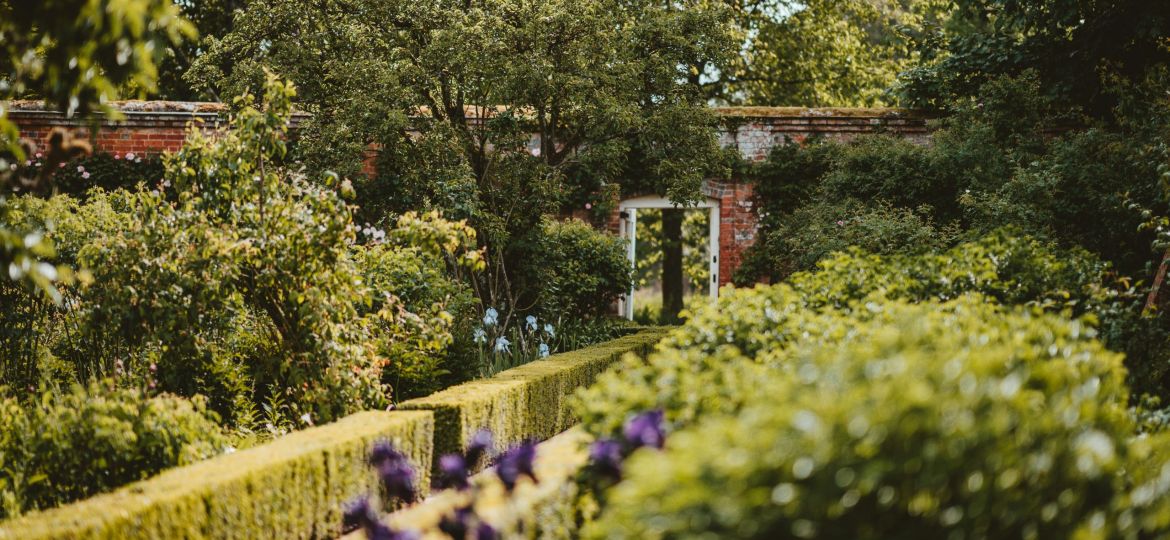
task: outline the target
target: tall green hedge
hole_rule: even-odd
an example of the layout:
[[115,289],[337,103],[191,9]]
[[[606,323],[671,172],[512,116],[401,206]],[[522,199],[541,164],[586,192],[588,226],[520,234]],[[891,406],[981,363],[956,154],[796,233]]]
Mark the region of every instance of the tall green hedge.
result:
[[499,445],[509,445],[528,439],[545,439],[570,427],[577,419],[568,406],[568,400],[576,390],[592,384],[596,377],[628,353],[645,356],[666,333],[666,329],[649,329],[638,333],[589,347],[557,355],[502,372],[494,377],[475,381],[453,387],[427,397],[400,403],[400,410],[433,410],[436,425],[434,455],[436,459],[444,454],[462,452],[471,436],[482,427],[491,430]]
[[325,538],[339,535],[341,527],[341,512],[346,501],[372,489],[374,480],[366,464],[367,453],[376,439],[390,439],[420,467],[420,488],[425,492],[430,484],[426,466],[432,459],[433,416],[427,411],[395,412],[370,411],[355,414],[330,424],[297,432],[261,446],[168,471],[152,479],[130,485],[118,491],[0,524],[0,539],[40,540],[59,539],[75,540],[189,538],[242,539],[271,538]]

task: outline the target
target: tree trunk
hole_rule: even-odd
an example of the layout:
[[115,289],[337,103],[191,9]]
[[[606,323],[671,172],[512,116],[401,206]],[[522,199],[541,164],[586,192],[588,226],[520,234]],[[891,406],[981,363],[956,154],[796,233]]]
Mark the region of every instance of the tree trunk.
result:
[[682,226],[685,215],[684,211],[679,209],[662,209],[662,247],[663,251],[662,266],[662,308],[660,319],[661,324],[676,324],[679,320],[679,314],[683,306]]

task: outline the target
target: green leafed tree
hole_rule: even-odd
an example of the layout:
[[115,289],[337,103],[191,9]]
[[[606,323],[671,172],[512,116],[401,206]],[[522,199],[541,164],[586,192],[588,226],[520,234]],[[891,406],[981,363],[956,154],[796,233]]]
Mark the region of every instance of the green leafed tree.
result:
[[298,105],[314,115],[301,140],[304,159],[326,164],[347,175],[361,170],[368,150],[377,149],[376,172],[358,187],[365,221],[383,220],[410,209],[436,208],[453,217],[470,219],[487,251],[488,269],[475,284],[484,303],[523,310],[540,303],[540,283],[523,283],[522,265],[537,264],[541,216],[576,207],[614,190],[662,193],[679,202],[698,199],[702,180],[718,170],[722,154],[715,136],[716,118],[706,109],[704,97],[688,78],[695,62],[721,66],[735,50],[727,9],[702,2],[657,3],[640,0],[510,0],[415,2],[385,2],[370,0],[324,0],[310,4],[288,0],[255,0],[236,18],[233,32],[213,41],[187,77],[192,83],[230,95],[258,85],[266,66],[296,82],[301,91]]
[[[0,189],[0,219],[5,211],[4,195],[10,184],[34,182],[40,180],[19,178],[11,172],[17,162],[24,161],[26,150],[19,143],[19,134],[14,124],[7,119],[6,101],[24,97],[41,99],[69,114],[83,114],[93,111],[111,112],[103,103],[119,97],[119,89],[133,87],[145,92],[155,88],[158,77],[157,65],[167,45],[194,36],[194,28],[180,16],[179,9],[168,0],[0,0]],[[53,284],[68,269],[55,267],[41,260],[53,252],[38,231],[21,231],[0,227],[0,279],[10,279],[31,284],[56,295]]]
[[732,13],[740,50],[731,62],[721,67],[697,62],[692,67],[694,82],[702,87],[705,96],[718,103],[778,106],[872,106],[889,104],[892,98],[886,91],[895,82],[899,72],[909,67],[917,58],[917,51],[911,48],[909,38],[925,26],[935,25],[949,9],[949,2],[942,0],[722,0]]
[[1165,87],[1165,67],[1170,58],[1170,2],[1144,0],[1122,0],[1106,2],[1092,0],[955,0],[956,8],[944,24],[920,35],[917,44],[923,62],[901,76],[900,92],[910,105],[940,107],[955,99],[975,96],[982,85],[1001,76],[1016,76],[1027,72],[1036,73],[1047,96],[1065,104],[1080,106],[1091,112],[1103,113],[1117,105],[1120,99],[1115,89],[1128,83],[1142,82],[1153,74],[1161,77],[1160,89]]

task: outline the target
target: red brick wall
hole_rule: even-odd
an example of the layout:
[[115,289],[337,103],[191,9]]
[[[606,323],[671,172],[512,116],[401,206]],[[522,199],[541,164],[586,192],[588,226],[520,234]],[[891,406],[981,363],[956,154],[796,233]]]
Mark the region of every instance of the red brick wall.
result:
[[[930,139],[925,118],[911,111],[891,109],[813,109],[786,107],[738,107],[715,109],[722,115],[724,126],[719,135],[722,146],[737,148],[745,159],[755,161],[765,160],[772,147],[791,141],[801,143],[813,137],[844,141],[866,134],[885,133],[925,143]],[[753,206],[751,185],[743,181],[707,181],[703,188],[704,195],[720,201],[719,262],[719,285],[727,285],[742,261],[745,251],[754,243],[758,229],[758,216]],[[616,211],[609,221],[609,228],[616,232],[621,224]]]
[[[886,133],[925,143],[930,138],[926,120],[915,112],[895,109],[849,109],[770,107],[716,108],[723,120],[720,141],[724,146],[737,148],[745,159],[756,161],[765,159],[771,148],[788,140],[802,142],[813,136],[844,141],[863,134]],[[226,107],[216,103],[154,102],[132,101],[115,104],[125,118],[115,121],[99,119],[95,124],[99,129],[91,133],[86,122],[44,109],[39,103],[19,102],[11,104],[9,116],[20,128],[22,136],[41,143],[53,127],[62,127],[92,141],[96,150],[114,153],[156,153],[179,149],[188,125],[197,125],[209,130],[222,127]],[[740,182],[712,182],[704,186],[704,193],[720,201],[720,285],[727,284],[742,260],[744,251],[754,243],[758,227],[757,216],[752,205],[750,184]],[[372,147],[365,158],[367,171],[372,172],[376,148]],[[616,212],[608,221],[608,226],[616,231],[620,220]],[[294,117],[294,128],[304,117]]]
[[30,139],[39,146],[43,146],[50,131],[56,128],[63,128],[73,133],[75,137],[89,140],[97,152],[153,154],[180,149],[189,125],[210,129],[217,129],[222,126],[225,107],[212,103],[152,102],[121,102],[115,106],[122,111],[122,120],[111,120],[100,117],[88,121],[80,118],[69,118],[60,113],[44,109],[40,103],[19,102],[13,103],[8,117],[20,128],[22,138]]

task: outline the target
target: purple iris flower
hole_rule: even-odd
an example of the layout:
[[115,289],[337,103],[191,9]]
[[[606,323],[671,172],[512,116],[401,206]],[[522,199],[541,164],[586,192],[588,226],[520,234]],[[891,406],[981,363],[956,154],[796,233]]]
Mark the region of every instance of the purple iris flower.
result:
[[385,440],[380,440],[375,443],[370,452],[369,461],[370,465],[377,467],[387,461],[403,461],[407,459],[403,454],[397,451],[389,441]]
[[664,413],[661,409],[638,414],[627,421],[623,429],[623,435],[627,442],[634,448],[649,447],[661,449],[665,441],[664,420]]
[[493,438],[491,432],[486,429],[480,429],[472,437],[465,454],[466,462],[469,466],[474,466],[479,463],[480,459],[491,451],[493,443]]
[[343,515],[343,524],[346,529],[357,528],[363,529],[368,540],[416,540],[419,536],[412,531],[395,531],[380,521],[375,511],[371,506],[367,497],[362,497],[347,505]]
[[534,461],[536,453],[536,445],[531,442],[525,442],[513,448],[501,456],[496,467],[496,473],[508,491],[513,490],[518,480],[523,476],[527,476],[535,482],[539,481],[534,473]]
[[476,529],[476,540],[497,540],[499,536],[498,532],[489,524],[481,520]]
[[589,457],[590,462],[593,467],[601,476],[609,478],[615,481],[620,480],[623,458],[621,443],[613,439],[598,439],[590,446]]
[[388,497],[400,499],[408,503],[414,502],[416,497],[415,486],[415,471],[408,461],[387,461],[378,467],[378,473]]
[[469,473],[467,462],[464,457],[457,454],[449,454],[441,457],[439,462],[440,476],[440,486],[445,487],[454,488],[462,490],[470,487],[468,479]]
[[446,534],[453,539],[458,540],[465,540],[472,520],[474,516],[474,512],[470,506],[466,506],[455,509],[454,515],[444,515],[439,524],[440,531]]
[[376,514],[370,506],[368,497],[363,496],[356,499],[347,505],[343,514],[343,527],[347,530],[360,527],[365,528],[377,520]]
[[474,531],[474,540],[497,540],[499,536],[498,532],[489,524],[478,517],[470,504],[456,509],[453,515],[445,515],[439,523],[439,530],[456,540],[467,540],[469,531]]
[[415,488],[415,470],[405,455],[398,451],[387,441],[378,441],[371,451],[369,462],[376,470],[385,488],[387,496],[401,499],[408,503],[414,502],[416,497]]

